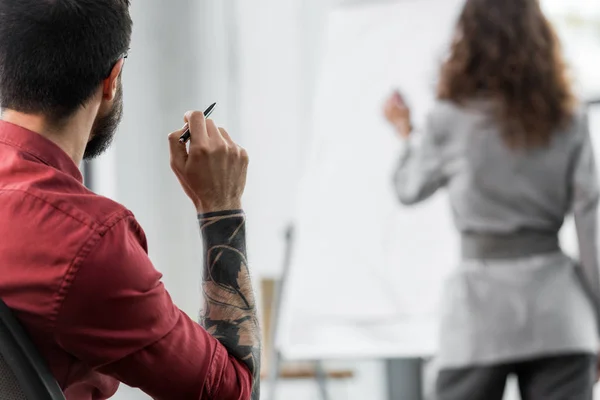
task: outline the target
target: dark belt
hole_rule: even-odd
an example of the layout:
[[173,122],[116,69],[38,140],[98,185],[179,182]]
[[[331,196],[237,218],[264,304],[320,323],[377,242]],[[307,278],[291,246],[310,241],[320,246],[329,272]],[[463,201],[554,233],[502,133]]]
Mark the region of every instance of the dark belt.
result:
[[558,233],[541,231],[525,230],[520,231],[508,234],[498,234],[467,232],[463,233],[461,239],[462,253],[463,259],[510,259],[527,257],[536,255],[556,252],[560,251]]

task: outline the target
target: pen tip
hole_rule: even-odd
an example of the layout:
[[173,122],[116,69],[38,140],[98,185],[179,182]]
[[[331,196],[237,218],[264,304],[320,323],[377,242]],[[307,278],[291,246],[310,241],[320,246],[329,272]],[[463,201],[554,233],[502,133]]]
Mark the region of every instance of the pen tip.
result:
[[207,118],[211,115],[216,105],[216,102],[215,102],[204,111],[204,117]]

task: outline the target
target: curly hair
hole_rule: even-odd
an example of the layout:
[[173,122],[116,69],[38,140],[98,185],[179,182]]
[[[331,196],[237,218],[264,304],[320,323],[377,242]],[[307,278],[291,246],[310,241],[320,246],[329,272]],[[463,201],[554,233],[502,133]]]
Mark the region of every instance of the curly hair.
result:
[[501,126],[504,140],[512,148],[529,148],[547,145],[550,141],[553,133],[571,121],[577,103],[574,95],[558,37],[541,10],[538,0],[467,0],[459,18],[449,57],[442,65],[438,89],[438,98],[462,104],[466,101],[485,97],[494,101],[496,116]]

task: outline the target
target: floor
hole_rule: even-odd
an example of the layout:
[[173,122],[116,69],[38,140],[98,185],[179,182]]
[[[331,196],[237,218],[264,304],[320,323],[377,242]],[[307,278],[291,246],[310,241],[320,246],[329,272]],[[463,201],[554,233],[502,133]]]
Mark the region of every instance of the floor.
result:
[[[385,372],[383,363],[375,361],[351,364],[356,376],[352,380],[333,382],[329,385],[331,400],[387,400],[385,390]],[[299,380],[282,382],[277,391],[277,397],[273,399],[269,396],[269,386],[265,384],[262,391],[261,399],[268,400],[320,400],[319,393],[317,387],[313,381]],[[133,388],[122,387],[112,400],[148,400],[151,399]],[[520,400],[515,384],[511,382],[506,393],[505,400]],[[600,400],[600,391],[596,398]],[[412,400],[410,399],[397,399],[401,400]],[[348,363],[343,366],[348,367]]]
[[[355,376],[352,380],[333,382],[329,385],[331,400],[362,400],[366,399],[373,400],[387,400],[385,397],[385,372],[383,364],[379,362],[374,361],[356,364],[352,364],[352,370],[355,371]],[[320,399],[316,384],[312,381],[308,380],[296,380],[290,381],[282,382],[277,391],[277,397],[273,399],[270,396],[268,384],[264,384],[261,393],[262,400],[303,400]],[[112,400],[149,400],[150,398],[135,389],[128,388],[123,386]]]

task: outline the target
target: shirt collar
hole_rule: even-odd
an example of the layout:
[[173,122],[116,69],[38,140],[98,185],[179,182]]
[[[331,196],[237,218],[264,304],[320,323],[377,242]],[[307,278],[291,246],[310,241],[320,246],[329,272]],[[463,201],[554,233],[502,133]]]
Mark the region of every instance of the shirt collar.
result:
[[20,150],[28,153],[36,158],[41,162],[69,175],[83,183],[83,178],[81,172],[75,163],[58,145],[41,135],[37,133],[11,123],[0,120],[0,142],[7,144]]

